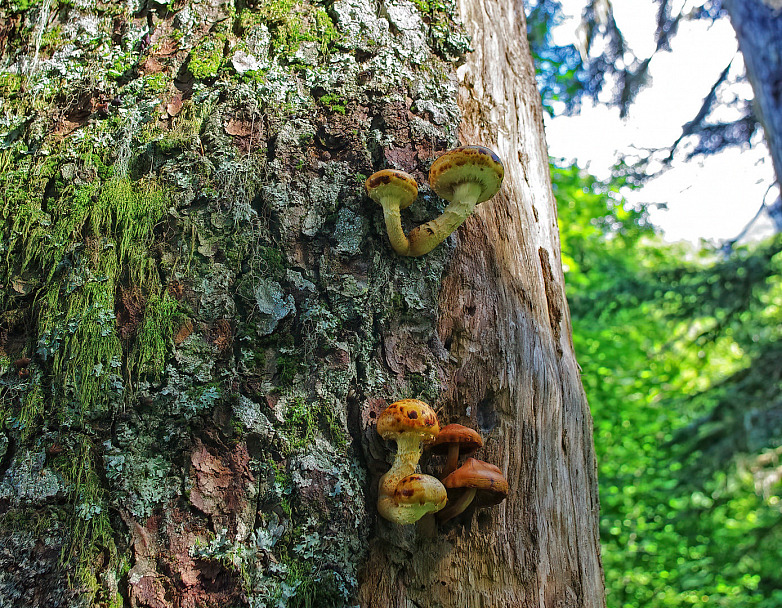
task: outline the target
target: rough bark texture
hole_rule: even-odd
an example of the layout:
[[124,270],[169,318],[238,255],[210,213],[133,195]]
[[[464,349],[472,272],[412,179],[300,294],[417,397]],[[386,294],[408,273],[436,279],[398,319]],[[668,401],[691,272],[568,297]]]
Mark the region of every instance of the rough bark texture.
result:
[[[0,595],[4,606],[353,606],[601,606],[603,601],[598,545],[596,484],[590,422],[572,350],[540,112],[520,5],[470,1],[461,7],[475,52],[449,3],[341,0],[331,4],[289,0],[132,2],[42,0],[5,4],[0,10],[2,240],[0,246]],[[404,397],[418,397],[438,407],[442,423],[464,421],[481,430],[487,445],[478,456],[503,468],[511,485],[511,497],[499,507],[466,514],[441,527],[393,525],[375,516],[377,481],[394,456],[375,431],[374,420],[386,404]],[[494,146],[507,164],[506,186],[451,238],[423,259],[399,258],[389,247],[380,210],[362,191],[364,177],[383,166],[410,171],[421,183],[420,200],[403,215],[411,225],[432,217],[444,207],[425,185],[430,162],[460,141]],[[430,459],[422,468],[433,473],[440,463]]]
[[770,150],[778,183],[782,188],[782,53],[780,53],[780,40],[782,40],[782,9],[778,1],[766,0],[725,0],[723,4],[730,16],[745,63],[747,72],[755,94],[754,105],[757,116],[764,129],[766,140]]

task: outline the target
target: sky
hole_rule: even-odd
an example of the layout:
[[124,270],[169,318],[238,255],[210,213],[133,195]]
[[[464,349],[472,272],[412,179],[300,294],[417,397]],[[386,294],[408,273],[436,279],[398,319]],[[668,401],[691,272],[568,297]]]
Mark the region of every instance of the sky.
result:
[[[578,116],[560,116],[546,121],[546,136],[552,157],[574,160],[598,177],[606,177],[618,156],[632,153],[635,148],[661,147],[669,145],[680,135],[682,125],[693,118],[719,75],[737,53],[736,40],[728,18],[715,22],[693,21],[683,23],[672,43],[672,52],[656,54],[649,67],[653,83],[640,93],[625,120],[620,119],[618,108],[585,104]],[[686,161],[675,160],[672,168],[640,189],[625,194],[632,205],[648,204],[652,221],[660,227],[668,241],[687,240],[697,244],[702,238],[716,243],[735,238],[755,215],[763,201],[770,203],[776,198],[772,164],[761,135],[757,135],[751,147],[729,149],[717,155]],[[632,49],[641,59],[650,56],[654,49],[655,6],[651,0],[613,0],[615,19]],[[561,0],[568,19],[554,32],[556,42],[563,44],[574,41],[584,0]],[[772,233],[759,224],[753,234],[761,238]]]

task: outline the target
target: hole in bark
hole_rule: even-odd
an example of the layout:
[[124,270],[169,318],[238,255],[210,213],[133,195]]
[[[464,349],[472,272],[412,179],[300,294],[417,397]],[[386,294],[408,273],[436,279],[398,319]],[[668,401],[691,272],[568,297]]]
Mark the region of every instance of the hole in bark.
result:
[[370,127],[371,130],[377,129],[382,131],[385,126],[385,122],[384,118],[380,115],[375,115],[377,116],[373,116]]
[[477,424],[484,433],[490,433],[497,425],[497,414],[493,404],[494,393],[488,393],[484,399],[477,404]]
[[55,178],[50,178],[47,182],[45,187],[43,196],[41,202],[41,209],[44,213],[48,212],[49,207],[48,203],[57,196],[57,182]]
[[260,435],[255,433],[247,434],[246,444],[249,455],[254,458],[262,458],[265,454],[266,451],[265,446],[265,438]]
[[23,352],[28,341],[29,313],[29,308],[26,307],[15,310],[10,310],[6,313],[5,318],[0,318],[0,355],[5,354],[15,358]]
[[481,510],[477,512],[476,522],[479,529],[487,529],[491,527],[492,523],[492,516],[490,512],[486,510]]
[[276,147],[277,142],[276,141],[276,135],[269,138],[267,142],[267,161],[273,161],[275,157]]
[[[347,412],[347,429],[355,449],[359,451],[362,449],[361,439],[363,438],[364,423],[362,403],[365,403],[363,396],[359,396],[356,387],[352,387],[348,392],[346,400]],[[374,418],[374,413],[370,410],[369,414],[370,418]]]
[[450,351],[452,343],[453,343],[453,335],[449,334],[446,338],[444,343],[444,347],[446,351]]

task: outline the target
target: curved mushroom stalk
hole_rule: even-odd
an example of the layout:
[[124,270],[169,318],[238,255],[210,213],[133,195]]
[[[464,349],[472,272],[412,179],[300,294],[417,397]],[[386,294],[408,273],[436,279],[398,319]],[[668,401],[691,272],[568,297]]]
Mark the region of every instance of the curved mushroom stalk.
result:
[[387,483],[395,487],[402,479],[411,475],[415,472],[423,450],[422,442],[420,436],[413,433],[402,433],[396,438],[397,450],[394,462],[390,470],[385,474],[381,480],[381,487],[383,483],[383,479],[387,480]]
[[469,488],[461,491],[459,497],[449,497],[447,507],[438,513],[437,519],[441,522],[445,522],[463,513],[473,501],[477,492],[477,488]]
[[369,197],[382,206],[386,228],[390,243],[395,251],[401,255],[409,255],[410,244],[402,228],[400,210],[408,207],[417,197],[418,192],[416,180],[405,172],[387,169],[379,171],[371,175],[365,182],[365,188]]
[[445,488],[439,480],[429,475],[417,474],[408,475],[400,480],[396,485],[391,484],[392,478],[389,472],[381,478],[379,491],[378,510],[382,517],[390,521],[403,525],[412,524],[428,513],[433,513],[439,511],[445,507],[447,500],[447,493]]
[[[400,171],[387,170],[377,172],[368,178],[365,185],[368,195],[383,206],[385,223],[391,245],[398,254],[406,256],[421,256],[431,251],[461,225],[473,212],[476,204],[489,199],[498,191],[504,176],[504,168],[498,157],[490,150],[481,146],[464,146],[445,153],[432,164],[429,175],[430,185],[437,194],[450,203],[440,216],[414,229],[406,236],[402,227],[400,211],[410,205],[417,196],[417,185],[412,177]],[[412,191],[411,182],[415,187],[415,196],[409,198]]]
[[392,198],[386,197],[379,200],[383,208],[384,220],[388,237],[391,245],[394,250],[401,255],[407,256],[410,255],[410,243],[402,228],[401,219],[400,207]]
[[454,192],[453,199],[440,216],[413,229],[407,237],[409,244],[407,256],[415,257],[424,255],[432,250],[456,230],[473,212],[475,207],[479,200],[481,192],[480,185],[475,183],[465,183],[458,186]]

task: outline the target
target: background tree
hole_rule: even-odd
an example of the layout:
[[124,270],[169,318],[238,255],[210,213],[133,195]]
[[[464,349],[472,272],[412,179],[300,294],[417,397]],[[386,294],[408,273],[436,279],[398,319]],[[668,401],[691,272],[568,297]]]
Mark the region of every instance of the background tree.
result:
[[[647,57],[637,56],[627,42],[615,19],[611,0],[585,0],[579,39],[568,45],[556,46],[551,43],[550,31],[561,17],[561,3],[556,0],[538,0],[531,3],[530,18],[530,41],[538,65],[542,67],[539,77],[545,103],[560,102],[567,112],[577,111],[583,98],[606,101],[619,107],[621,116],[628,115],[639,92],[651,84],[650,71],[651,62],[657,54],[669,51],[682,23],[691,20],[713,20],[730,18],[738,39],[743,61],[731,60],[719,75],[695,116],[682,126],[681,134],[667,148],[652,150],[639,150],[634,158],[620,159],[619,172],[641,183],[668,167],[677,154],[686,159],[716,153],[730,146],[747,146],[761,127],[771,154],[779,184],[779,133],[782,108],[773,93],[777,80],[782,12],[777,2],[770,0],[739,2],[706,0],[690,3],[674,3],[667,0],[653,0],[658,7],[656,23],[649,24],[655,38],[655,50]],[[747,81],[751,82],[754,98],[736,92],[735,84]]]
[[[312,3],[291,0],[134,2],[19,0],[1,8],[2,240],[0,247],[0,418],[0,595],[9,606],[344,606],[603,605],[598,545],[596,483],[590,419],[572,349],[539,102],[518,3],[465,1],[460,8],[465,30],[452,20],[457,8],[448,2]],[[513,489],[507,503],[432,529],[398,528],[374,515],[375,484],[392,458],[372,422],[390,400],[418,396],[438,407],[441,422],[466,421],[485,435],[483,458],[502,467]],[[364,177],[384,165],[411,171],[423,185],[431,160],[461,140],[493,146],[506,162],[505,189],[444,245],[420,260],[400,258],[388,246],[379,210],[362,192]],[[410,217],[416,223],[437,213],[442,203],[424,186]]]
[[753,108],[759,122],[763,127],[765,138],[771,154],[778,184],[782,189],[782,101],[778,93],[779,88],[782,84],[782,54],[778,51],[782,45],[782,6],[775,0],[756,0],[748,2],[738,2],[726,0],[725,7],[730,16],[746,66],[747,75],[752,85],[755,96]]
[[619,193],[623,183],[601,182],[573,166],[553,170],[554,189],[558,200],[564,264],[573,319],[575,345],[595,422],[601,498],[601,536],[609,606],[671,607],[676,606],[779,606],[779,567],[782,530],[780,468],[782,381],[779,362],[782,289],[782,241],[779,236],[752,248],[738,248],[730,258],[662,242],[641,211],[629,209]]

